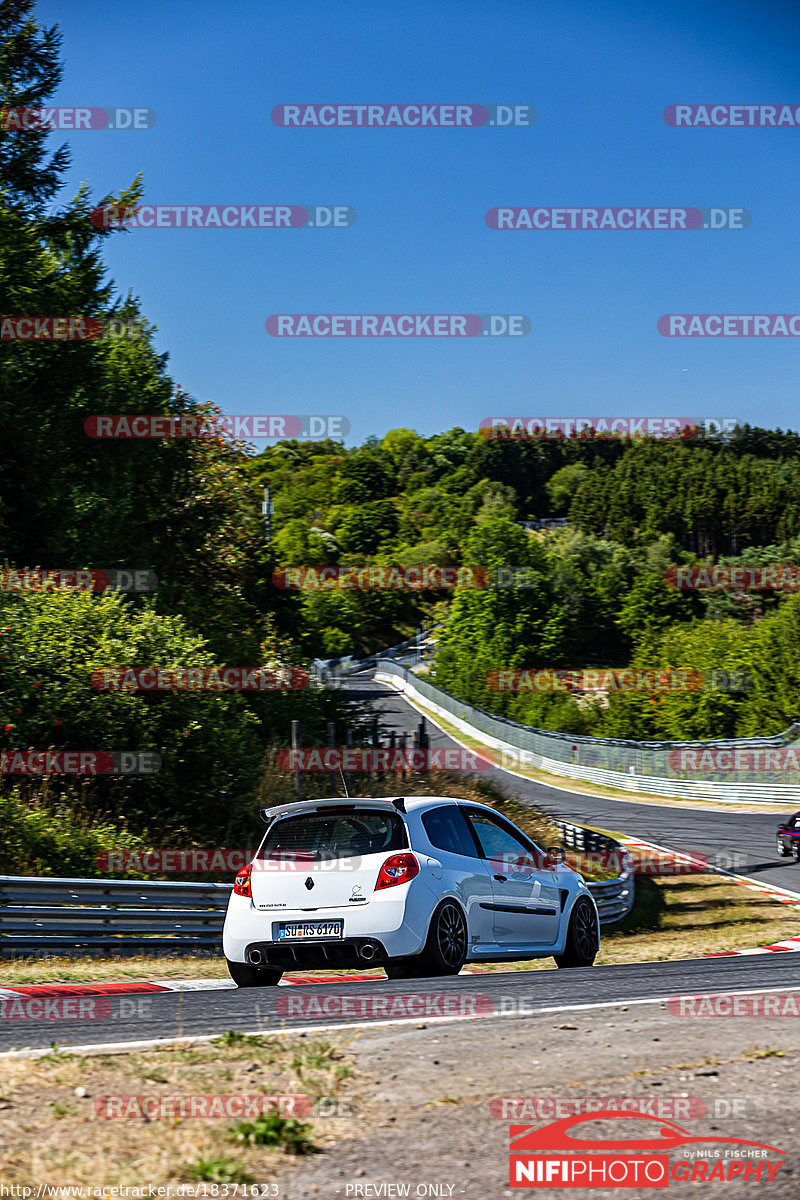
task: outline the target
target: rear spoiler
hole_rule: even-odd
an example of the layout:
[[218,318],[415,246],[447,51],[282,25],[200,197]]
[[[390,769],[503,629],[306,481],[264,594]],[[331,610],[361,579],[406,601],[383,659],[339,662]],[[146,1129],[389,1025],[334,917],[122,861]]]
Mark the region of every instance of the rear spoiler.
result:
[[[298,812],[320,812],[333,811],[335,805],[329,802],[321,803],[317,800],[310,800],[304,801],[298,801],[290,805],[277,806],[273,808],[260,808],[261,819],[266,823],[270,823],[276,816]],[[367,807],[374,806],[378,809],[390,807],[404,814],[406,813],[405,798],[401,797],[393,798],[352,798],[336,797],[340,807],[348,809],[359,806]]]

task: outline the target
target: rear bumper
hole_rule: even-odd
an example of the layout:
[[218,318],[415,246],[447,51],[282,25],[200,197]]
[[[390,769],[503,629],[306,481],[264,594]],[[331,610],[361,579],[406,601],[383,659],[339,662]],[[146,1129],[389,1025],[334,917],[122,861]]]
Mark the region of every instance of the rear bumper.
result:
[[301,969],[315,969],[327,966],[343,968],[366,968],[383,965],[389,957],[383,944],[377,938],[345,938],[327,942],[307,943],[290,943],[258,942],[250,944],[245,951],[247,960],[255,965],[265,965],[278,967],[284,970]]
[[[390,958],[411,955],[422,951],[427,933],[428,905],[417,910],[411,887],[404,887],[405,896],[380,895],[368,904],[311,911],[281,909],[257,910],[248,898],[231,895],[223,929],[223,950],[226,958],[237,963],[251,961],[247,953],[252,949],[260,950],[263,961],[287,969],[300,966],[309,969],[331,965],[368,967]],[[277,925],[282,922],[328,920],[344,920],[344,938],[314,942],[283,942],[277,940]],[[369,961],[359,953],[367,942],[375,945],[376,954]]]

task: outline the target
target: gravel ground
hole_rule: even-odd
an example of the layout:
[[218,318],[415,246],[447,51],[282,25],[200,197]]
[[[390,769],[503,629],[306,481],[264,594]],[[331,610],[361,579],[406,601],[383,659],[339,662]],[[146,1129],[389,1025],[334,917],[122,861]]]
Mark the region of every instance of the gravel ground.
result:
[[[356,1059],[361,1086],[362,1119],[355,1135],[282,1177],[282,1197],[352,1197],[441,1196],[469,1200],[522,1194],[508,1185],[509,1123],[490,1115],[489,1101],[500,1096],[700,1098],[712,1108],[706,1116],[673,1119],[699,1137],[727,1136],[767,1143],[787,1151],[772,1182],[746,1181],[693,1183],[670,1180],[669,1195],[679,1198],[707,1193],[796,1197],[800,1189],[800,1157],[795,1146],[800,1113],[795,1096],[800,1044],[800,1024],[796,1017],[680,1019],[660,1004],[609,1007],[576,1014],[366,1031],[347,1047]],[[582,1126],[580,1137],[635,1137],[631,1122],[608,1122]],[[650,1194],[638,1189],[592,1189],[593,1197]],[[589,1189],[538,1188],[552,1197],[576,1197]],[[728,1101],[738,1116],[716,1116]],[[655,1125],[647,1124],[645,1138],[658,1134]],[[671,1150],[672,1164],[688,1152]],[[723,1149],[713,1144],[700,1149]]]

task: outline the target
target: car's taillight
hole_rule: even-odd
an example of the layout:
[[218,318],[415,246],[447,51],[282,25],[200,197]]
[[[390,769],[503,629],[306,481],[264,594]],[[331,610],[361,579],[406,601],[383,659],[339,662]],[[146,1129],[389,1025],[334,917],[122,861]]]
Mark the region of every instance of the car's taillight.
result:
[[385,861],[381,867],[374,890],[380,890],[408,882],[419,874],[419,865],[413,854],[407,853],[400,853],[392,856]]
[[238,871],[235,877],[233,888],[234,894],[245,897],[251,897],[251,880],[252,864],[249,864]]

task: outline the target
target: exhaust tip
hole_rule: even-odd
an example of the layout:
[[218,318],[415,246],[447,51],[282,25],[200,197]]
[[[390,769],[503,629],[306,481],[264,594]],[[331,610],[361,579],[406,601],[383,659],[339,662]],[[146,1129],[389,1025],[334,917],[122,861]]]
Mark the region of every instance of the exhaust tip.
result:
[[262,952],[259,949],[255,948],[248,951],[248,960],[253,965],[258,965],[262,964],[263,960]]
[[372,943],[365,943],[360,949],[360,957],[366,961],[371,961],[375,956],[377,952],[377,947]]

